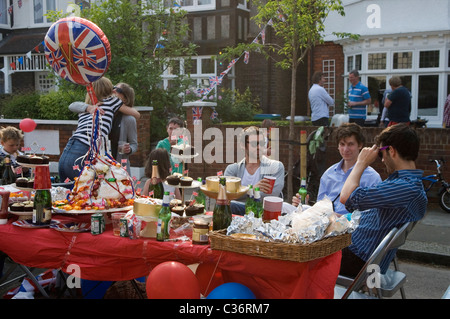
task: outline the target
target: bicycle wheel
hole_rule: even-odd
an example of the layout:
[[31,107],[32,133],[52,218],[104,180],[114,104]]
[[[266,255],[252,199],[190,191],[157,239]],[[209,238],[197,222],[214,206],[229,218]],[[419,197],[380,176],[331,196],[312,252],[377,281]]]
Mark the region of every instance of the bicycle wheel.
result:
[[440,191],[439,196],[439,204],[442,209],[448,213],[450,213],[450,193],[445,189],[444,189]]

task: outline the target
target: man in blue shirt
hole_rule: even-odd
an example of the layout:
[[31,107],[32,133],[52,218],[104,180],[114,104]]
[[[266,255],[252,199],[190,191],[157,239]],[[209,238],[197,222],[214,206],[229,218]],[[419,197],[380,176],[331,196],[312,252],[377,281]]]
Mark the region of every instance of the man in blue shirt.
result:
[[[349,213],[343,204],[339,200],[339,195],[343,185],[353,168],[357,160],[360,151],[364,145],[365,139],[362,128],[358,125],[354,123],[343,123],[336,129],[335,134],[338,145],[339,152],[342,158],[341,161],[328,168],[323,174],[320,180],[320,184],[318,192],[317,201],[321,200],[327,197],[333,202],[334,211],[339,214],[345,214]],[[371,167],[367,167],[364,171],[361,180],[361,186],[364,187],[375,185],[381,182],[381,176]],[[293,205],[297,206],[300,201],[298,193],[292,200]]]
[[[352,234],[352,245],[342,250],[341,274],[346,276],[355,277],[359,271],[385,236],[395,227],[399,228],[407,222],[413,222],[422,219],[425,213],[427,205],[427,199],[421,179],[424,171],[416,169],[415,162],[418,155],[420,144],[416,131],[405,124],[401,123],[384,129],[375,139],[375,146],[362,148],[355,165],[344,185],[341,192],[340,200],[349,211],[360,210],[361,214],[359,225]],[[361,176],[367,167],[377,159],[380,155],[389,175],[388,178],[379,184],[371,187],[360,187]],[[391,250],[380,264],[381,273],[385,273],[391,261],[395,256],[396,250]]]
[[371,97],[368,88],[360,82],[359,73],[357,70],[352,70],[349,74],[349,81],[351,85],[348,91],[348,104],[349,123],[356,123],[361,126],[364,126],[365,121],[366,117],[366,112],[367,104],[371,104]]
[[328,93],[323,87],[326,81],[323,72],[318,71],[313,74],[312,80],[313,84],[308,93],[308,97],[310,102],[311,110],[311,121],[314,126],[329,126],[329,106],[333,105],[334,101]]

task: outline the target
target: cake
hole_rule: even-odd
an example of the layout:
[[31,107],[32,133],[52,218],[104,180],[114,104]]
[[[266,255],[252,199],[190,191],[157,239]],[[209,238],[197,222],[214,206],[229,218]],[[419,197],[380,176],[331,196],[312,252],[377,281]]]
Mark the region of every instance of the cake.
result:
[[178,185],[180,182],[180,178],[179,176],[174,174],[175,175],[169,175],[166,179],[167,183],[170,185]]
[[42,160],[43,158],[42,164],[49,164],[49,157],[44,155],[43,157],[42,155]]
[[162,200],[160,199],[151,198],[147,197],[142,197],[134,200],[133,207],[133,211],[136,215],[141,216],[155,217],[156,219],[158,216],[158,214],[162,206]]
[[[241,186],[241,178],[233,176],[225,176],[226,180],[226,188],[227,192],[233,193],[238,192]],[[210,177],[206,177],[206,189],[213,192],[218,192],[219,186],[219,177],[217,176],[208,176]]]
[[192,216],[203,213],[204,211],[204,205],[198,204],[193,204],[195,205],[187,206],[185,210],[187,216]]
[[16,161],[20,163],[29,163],[29,156],[27,155],[21,154],[16,157]]
[[32,201],[27,201],[23,202],[24,207],[24,211],[32,212],[34,208],[34,202]]
[[12,211],[24,211],[24,204],[22,203],[17,203],[19,202],[11,204],[10,209]]
[[15,183],[17,187],[26,188],[28,187],[28,179],[24,177],[20,177],[16,179]]
[[31,180],[28,180],[27,184],[27,188],[34,188],[34,179],[29,179]]
[[175,206],[178,206],[182,205],[182,201],[178,199],[172,199],[169,204],[170,209],[171,208]]
[[191,186],[193,181],[192,177],[184,176],[180,178],[180,186]]
[[175,206],[171,208],[171,211],[174,213],[178,214],[179,216],[183,216],[183,215],[185,208],[182,206]]
[[39,156],[34,155],[29,158],[30,165],[31,164],[42,164],[43,162],[43,158]]

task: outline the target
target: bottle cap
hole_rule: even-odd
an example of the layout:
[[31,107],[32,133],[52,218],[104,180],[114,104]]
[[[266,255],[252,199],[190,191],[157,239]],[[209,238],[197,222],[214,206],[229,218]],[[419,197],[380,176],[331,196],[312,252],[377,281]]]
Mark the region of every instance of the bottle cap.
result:
[[50,177],[49,166],[36,166],[35,168],[34,189],[51,189],[51,181]]

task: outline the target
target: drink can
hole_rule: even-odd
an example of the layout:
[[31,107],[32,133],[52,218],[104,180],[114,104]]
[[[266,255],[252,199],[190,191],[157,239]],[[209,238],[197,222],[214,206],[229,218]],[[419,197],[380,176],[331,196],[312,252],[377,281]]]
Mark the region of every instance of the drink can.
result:
[[105,228],[105,223],[104,219],[103,214],[93,214],[91,217],[91,234],[93,235],[97,235],[103,233]]
[[120,236],[123,237],[129,237],[128,232],[128,220],[125,218],[120,218],[119,225],[120,223]]

